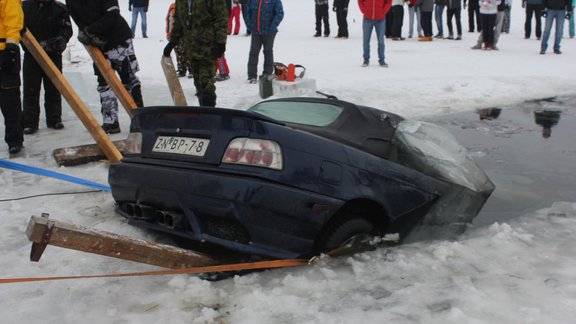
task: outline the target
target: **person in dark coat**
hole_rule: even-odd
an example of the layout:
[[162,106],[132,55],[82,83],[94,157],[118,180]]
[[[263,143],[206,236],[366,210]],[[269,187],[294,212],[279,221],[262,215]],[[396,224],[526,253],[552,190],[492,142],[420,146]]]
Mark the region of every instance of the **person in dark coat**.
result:
[[[468,9],[468,18],[469,32],[474,32],[475,30],[475,21],[476,23],[476,30],[479,32],[483,31],[482,30],[479,8],[479,1],[477,0],[469,0]],[[467,0],[462,1],[465,9],[467,6]]]
[[[130,94],[138,107],[143,107],[143,102],[140,82],[135,72],[139,71],[139,66],[132,43],[132,32],[125,19],[121,16],[117,0],[67,0],[66,5],[70,15],[78,27],[78,40],[85,45],[91,45],[99,48],[110,63],[112,68],[117,72],[123,85]],[[118,118],[118,101],[116,96],[94,63],[94,70],[98,80],[98,89],[102,106],[103,122],[102,128],[108,134],[120,133]]]
[[131,29],[133,37],[135,37],[136,30],[138,18],[140,14],[141,20],[141,30],[143,38],[147,38],[147,13],[149,4],[149,0],[129,0],[129,9],[132,13],[132,18]]
[[315,28],[316,32],[313,37],[320,37],[322,34],[322,22],[324,25],[324,37],[328,37],[330,33],[329,18],[329,0],[315,0]]
[[[62,72],[62,53],[66,48],[67,44],[73,33],[68,12],[64,4],[54,0],[29,0],[22,2],[24,17],[24,25],[34,36],[57,68]],[[23,134],[33,134],[38,130],[40,110],[40,92],[42,84],[44,85],[44,104],[46,119],[46,127],[59,130],[64,127],[61,117],[62,113],[62,98],[60,93],[26,47],[24,47],[23,70]]]
[[338,27],[338,32],[336,38],[340,38],[347,39],[349,35],[348,30],[347,17],[349,2],[351,0],[334,0],[333,5],[333,10],[336,14],[337,21]]
[[21,37],[20,33],[23,27],[23,13],[20,0],[3,0],[0,7],[0,42],[0,108],[4,117],[5,131],[5,135],[4,139],[8,146],[9,154],[17,154],[23,149],[23,131],[20,120],[22,112],[20,90],[20,49],[18,45],[20,41]]

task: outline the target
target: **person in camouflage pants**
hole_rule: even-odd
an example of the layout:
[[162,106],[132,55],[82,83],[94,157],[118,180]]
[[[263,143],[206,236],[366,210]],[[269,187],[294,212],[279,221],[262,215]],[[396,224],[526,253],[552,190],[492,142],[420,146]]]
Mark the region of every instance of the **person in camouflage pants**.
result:
[[216,107],[215,75],[216,71],[215,61],[224,54],[226,47],[227,30],[229,15],[227,0],[176,0],[175,25],[169,42],[164,51],[164,56],[169,56],[174,46],[183,40],[190,66],[193,75],[196,92],[200,106]]

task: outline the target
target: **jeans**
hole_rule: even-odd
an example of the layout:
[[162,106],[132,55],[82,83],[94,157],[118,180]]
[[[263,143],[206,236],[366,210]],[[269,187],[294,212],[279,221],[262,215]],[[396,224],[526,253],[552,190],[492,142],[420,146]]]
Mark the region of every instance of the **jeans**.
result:
[[412,6],[408,8],[409,12],[409,36],[413,36],[414,26],[414,15],[416,15],[417,28],[418,36],[422,35],[422,30],[420,14],[420,7]]
[[378,46],[378,50],[379,64],[384,64],[385,62],[384,50],[385,50],[384,38],[386,21],[385,19],[379,20],[373,20],[364,18],[362,28],[363,26],[363,55],[364,63],[368,64],[370,59],[370,41],[373,28],[376,32]]
[[248,75],[248,79],[256,79],[257,75],[257,69],[260,50],[263,48],[264,60],[263,70],[263,74],[267,75],[271,75],[274,71],[273,45],[276,33],[269,35],[258,35],[252,32],[248,63],[247,67]]
[[437,26],[438,34],[438,35],[442,36],[443,34],[443,13],[445,6],[446,5],[440,4],[436,4],[434,9],[435,15],[435,21]]
[[555,25],[556,29],[555,28],[554,50],[560,50],[560,43],[563,36],[563,27],[566,11],[564,10],[556,10],[548,9],[547,14],[544,31],[541,43],[541,50],[546,51],[548,44],[548,39],[550,35],[551,30],[553,21],[556,21]]
[[141,24],[142,36],[145,37],[147,36],[147,19],[146,14],[145,7],[133,7],[132,10],[132,21],[131,28],[133,36],[135,36],[137,22],[138,20],[138,15],[140,15],[142,19]]

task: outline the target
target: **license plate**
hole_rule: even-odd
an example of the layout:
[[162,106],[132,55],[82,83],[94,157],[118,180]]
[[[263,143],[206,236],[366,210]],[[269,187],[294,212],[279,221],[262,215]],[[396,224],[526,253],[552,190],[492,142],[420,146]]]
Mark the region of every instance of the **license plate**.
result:
[[169,153],[189,155],[196,156],[204,156],[210,141],[207,139],[196,138],[186,137],[164,136],[159,136],[156,141],[153,147],[152,151],[155,152]]

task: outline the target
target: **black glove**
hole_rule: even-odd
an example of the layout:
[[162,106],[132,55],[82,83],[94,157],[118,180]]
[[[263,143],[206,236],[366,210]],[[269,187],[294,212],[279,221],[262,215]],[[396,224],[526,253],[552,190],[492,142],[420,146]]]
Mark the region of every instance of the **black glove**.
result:
[[96,35],[88,33],[86,28],[83,29],[85,30],[79,30],[78,39],[82,44],[87,45],[92,45],[97,47],[101,47],[107,44],[107,40],[104,39]]
[[132,7],[133,6],[129,5],[128,10],[131,11],[132,11]]
[[48,52],[56,52],[61,53],[65,50],[67,45],[67,41],[62,37],[56,37],[43,41],[41,41],[40,44],[45,51]]
[[172,51],[176,44],[177,43],[169,42],[168,43],[165,47],[163,51],[163,56],[168,57],[170,57],[170,55]]
[[568,20],[572,17],[571,16],[572,12],[568,11],[566,14],[565,18]]
[[547,9],[543,9],[542,12],[541,16],[545,18],[547,17]]
[[6,43],[6,47],[5,48],[1,53],[1,69],[3,70],[10,71],[15,65],[20,64],[18,60],[20,56],[20,47],[17,45],[13,43]]
[[226,48],[226,44],[215,44],[215,45],[212,52],[214,58],[219,58],[223,56],[225,52]]

